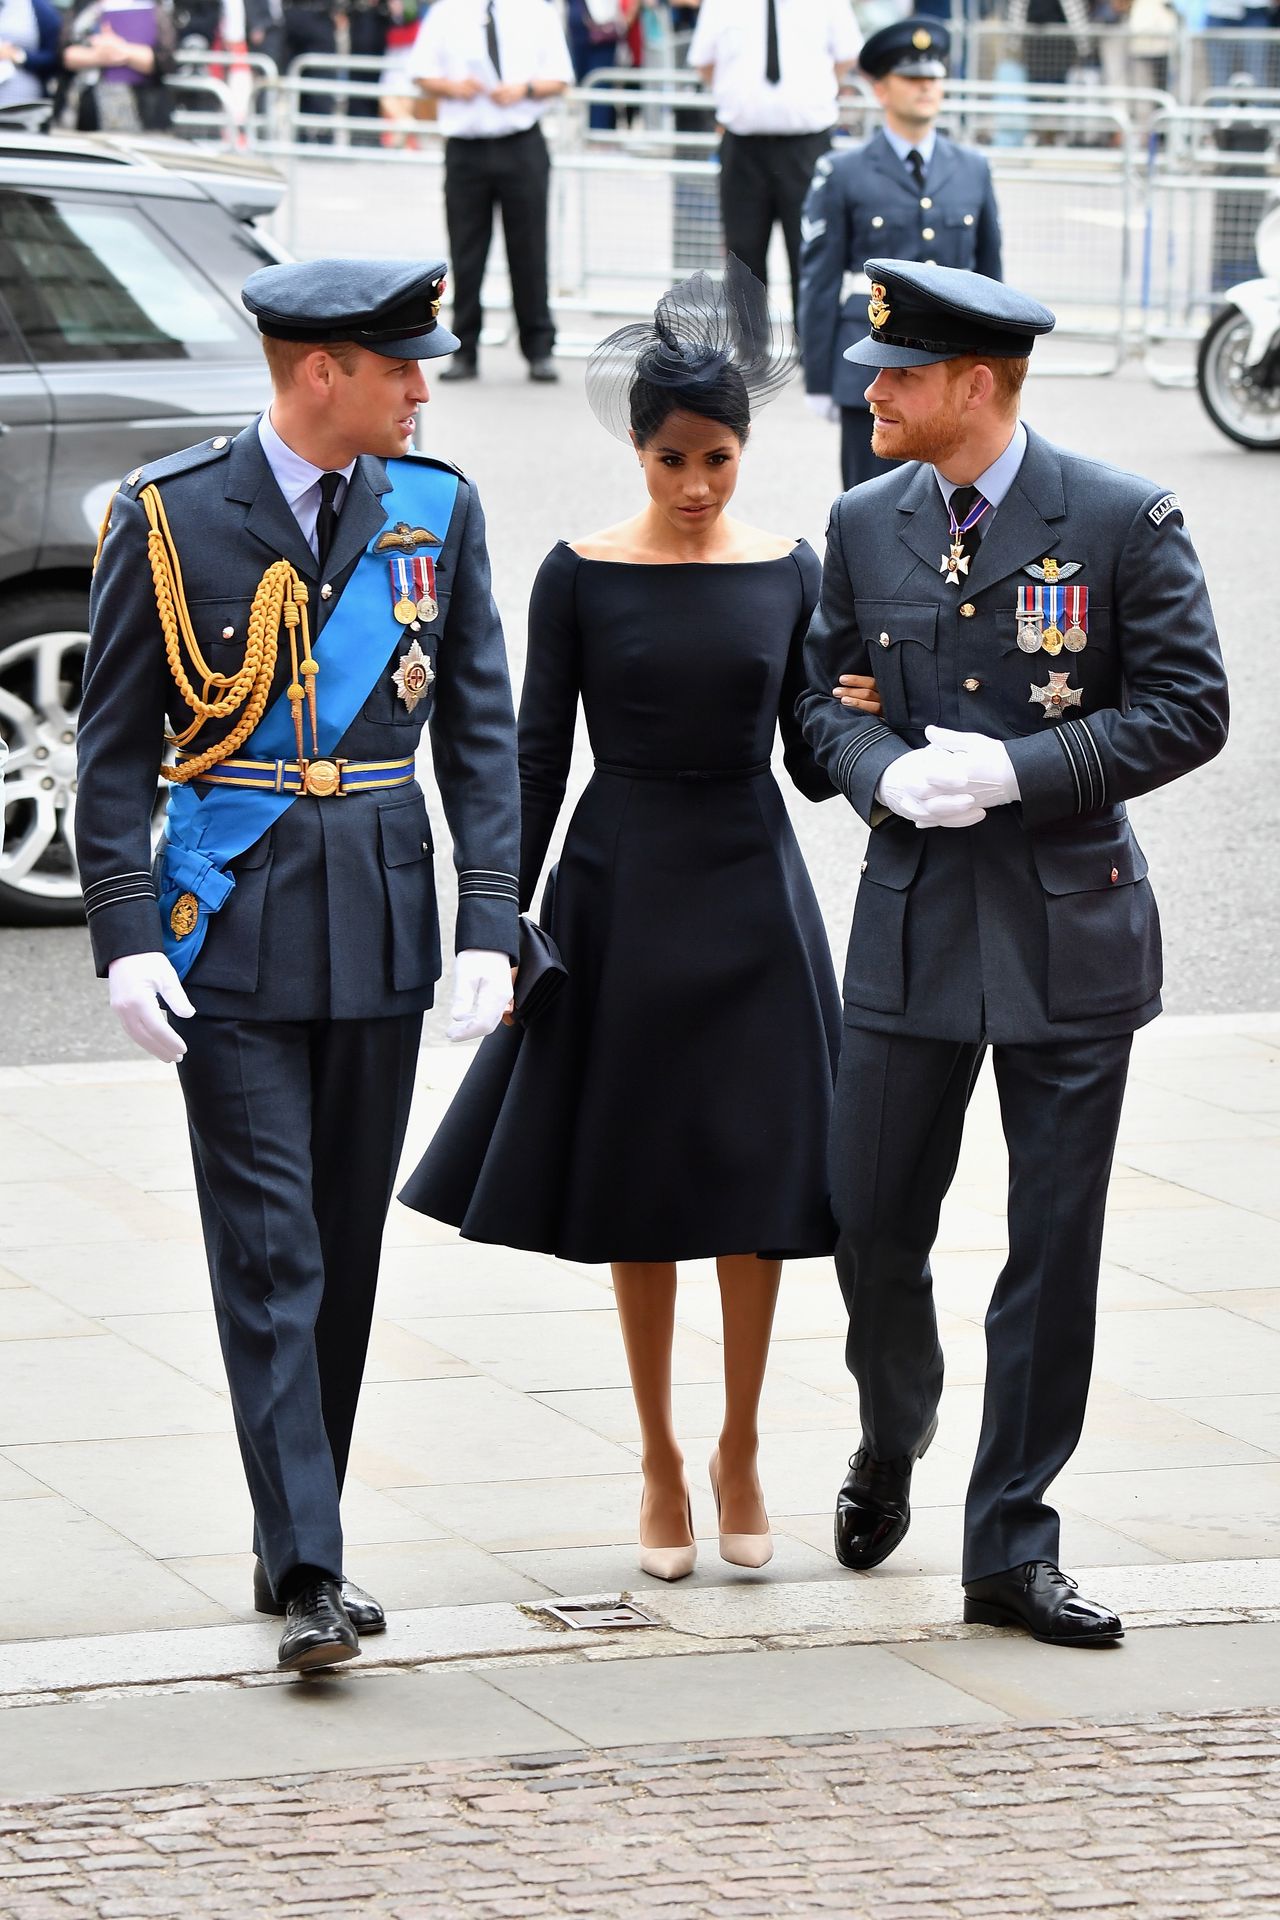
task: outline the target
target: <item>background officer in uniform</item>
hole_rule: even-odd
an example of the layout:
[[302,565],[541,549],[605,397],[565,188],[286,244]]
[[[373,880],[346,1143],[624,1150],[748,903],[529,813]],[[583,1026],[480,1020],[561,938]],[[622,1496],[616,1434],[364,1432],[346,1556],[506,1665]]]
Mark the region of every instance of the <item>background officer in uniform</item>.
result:
[[[859,889],[844,985],[845,1021],[830,1152],[838,1270],[850,1317],[848,1360],[859,1386],[863,1438],[837,1505],[837,1553],[859,1570],[883,1561],[908,1530],[911,1466],[932,1440],[943,1374],[928,1265],[942,1201],[955,1172],[967,1099],[989,1045],[1010,1159],[1009,1252],[987,1315],[988,1362],[982,1431],[965,1511],[965,1619],[1025,1627],[1044,1640],[1076,1645],[1120,1636],[1116,1616],[1079,1596],[1058,1567],[1058,1518],[1043,1495],[1078,1443],[1088,1393],[1105,1202],[1133,1032],[1158,1014],[1162,966],[1156,907],[1124,803],[1207,762],[1225,743],[1228,696],[1207,590],[1175,497],[1141,479],[1054,447],[1019,423],[1017,398],[1034,338],[1055,324],[1040,304],[973,273],[871,259],[873,333],[849,351],[871,371],[877,449],[916,462],[842,496],[832,514],[821,601],[809,635],[802,726],[821,764],[872,829]],[[831,696],[841,675],[873,670],[884,716],[861,715]]]
[[844,350],[862,331],[867,313],[862,263],[871,254],[975,270],[994,279],[1002,278],[1000,222],[987,159],[936,132],[950,49],[950,33],[938,20],[916,17],[890,25],[868,38],[859,57],[885,113],[883,125],[861,144],[820,159],[804,209],[798,332],[810,405],[824,417],[840,416],[842,485],[849,488],[886,470],[873,452],[863,370],[844,361]]
[[[179,1062],[218,1323],[255,1519],[256,1605],[287,1615],[281,1665],[322,1665],[359,1651],[356,1633],[385,1625],[379,1605],[344,1581],[339,1504],[374,1301],[381,1235],[409,1109],[421,1024],[441,968],[430,825],[412,759],[425,723],[460,872],[453,1036],[490,1032],[509,1001],[517,935],[518,794],[513,714],[503,638],[491,591],[483,516],[473,487],[445,463],[410,454],[417,409],[430,397],[418,361],[452,351],[457,341],[436,322],[445,266],[326,260],[261,269],[243,295],[261,327],[274,390],[270,410],[232,441],[218,437],[131,474],[113,501],[94,586],[79,749],[78,853],[95,959],[127,1032],[157,1058]],[[170,862],[201,857],[174,849],[175,808],[217,795],[259,808],[263,791],[297,795],[228,867],[232,888],[220,908],[217,871],[168,907]],[[172,738],[207,716],[178,759],[208,776],[173,790],[167,841],[152,874],[149,826],[168,713]],[[283,701],[305,745],[299,757],[258,764],[243,748],[245,721]],[[352,719],[330,756],[313,758],[306,682],[325,699],[344,674]],[[412,485],[453,501],[445,525],[390,524],[383,500]],[[248,695],[236,677],[257,656],[273,581],[280,652]],[[204,941],[181,983],[161,941],[198,937]],[[368,616],[337,618],[356,590],[370,595]],[[156,992],[184,1020],[181,1039],[157,1007]],[[310,668],[299,608],[317,645]],[[158,613],[156,574],[171,610]]]

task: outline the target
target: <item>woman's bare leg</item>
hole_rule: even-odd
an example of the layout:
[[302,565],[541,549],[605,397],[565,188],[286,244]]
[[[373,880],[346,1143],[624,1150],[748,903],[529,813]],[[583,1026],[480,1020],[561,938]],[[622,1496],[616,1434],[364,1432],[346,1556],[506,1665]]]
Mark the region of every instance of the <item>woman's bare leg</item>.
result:
[[768,1530],[768,1519],[757,1471],[758,1413],[781,1274],[781,1262],[749,1256],[719,1256],[716,1264],[721,1292],[724,1341],[725,1415],[718,1446],[717,1473],[721,1503],[720,1528],[727,1533],[762,1534]]
[[671,1372],[677,1272],[674,1263],[615,1262],[612,1266],[613,1284],[641,1432],[644,1481],[640,1529],[642,1544],[653,1547],[681,1546],[691,1542],[683,1455],[675,1435],[671,1399]]

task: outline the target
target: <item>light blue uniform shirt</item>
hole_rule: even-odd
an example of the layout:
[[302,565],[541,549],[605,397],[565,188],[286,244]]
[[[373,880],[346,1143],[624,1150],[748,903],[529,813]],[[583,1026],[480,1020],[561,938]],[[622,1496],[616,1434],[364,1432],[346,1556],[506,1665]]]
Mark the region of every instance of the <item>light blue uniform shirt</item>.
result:
[[[280,489],[313,553],[317,553],[315,531],[321,499],[320,482],[326,469],[319,468],[295,452],[280,436],[271,421],[269,412],[263,412],[258,423],[258,434],[264,454]],[[354,459],[343,468],[333,470],[342,473],[343,481],[335,497],[335,508],[340,512],[355,464]]]

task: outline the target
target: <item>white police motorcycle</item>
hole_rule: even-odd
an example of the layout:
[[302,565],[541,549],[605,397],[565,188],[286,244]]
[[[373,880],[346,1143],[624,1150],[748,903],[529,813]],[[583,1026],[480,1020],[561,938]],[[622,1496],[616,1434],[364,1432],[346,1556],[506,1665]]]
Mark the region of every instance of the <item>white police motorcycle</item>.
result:
[[1262,218],[1255,237],[1255,249],[1262,276],[1228,288],[1223,295],[1226,304],[1215,317],[1200,344],[1197,365],[1197,385],[1203,405],[1216,426],[1231,439],[1246,448],[1280,451],[1280,205],[1278,201]]

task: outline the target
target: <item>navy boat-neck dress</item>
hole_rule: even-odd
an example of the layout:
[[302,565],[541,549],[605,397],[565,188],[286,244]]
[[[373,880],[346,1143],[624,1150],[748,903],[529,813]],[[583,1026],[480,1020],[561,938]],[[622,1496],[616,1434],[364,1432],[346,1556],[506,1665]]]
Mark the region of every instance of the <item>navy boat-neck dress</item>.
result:
[[533,590],[519,738],[523,822],[520,885],[523,907],[532,899],[563,801],[580,698],[597,765],[571,821],[543,913],[570,973],[567,985],[528,1030],[501,1028],[484,1043],[401,1200],[474,1238],[587,1262],[676,1260],[724,1254],[821,1255],[834,1245],[826,1167],[827,1133],[840,1028],[839,997],[821,915],[769,763],[778,727],[790,778],[812,800],[833,793],[802,739],[792,711],[802,683],[801,649],[822,577],[816,554],[802,541],[788,555],[761,563],[640,565],[584,559],[562,542],[546,557]]

